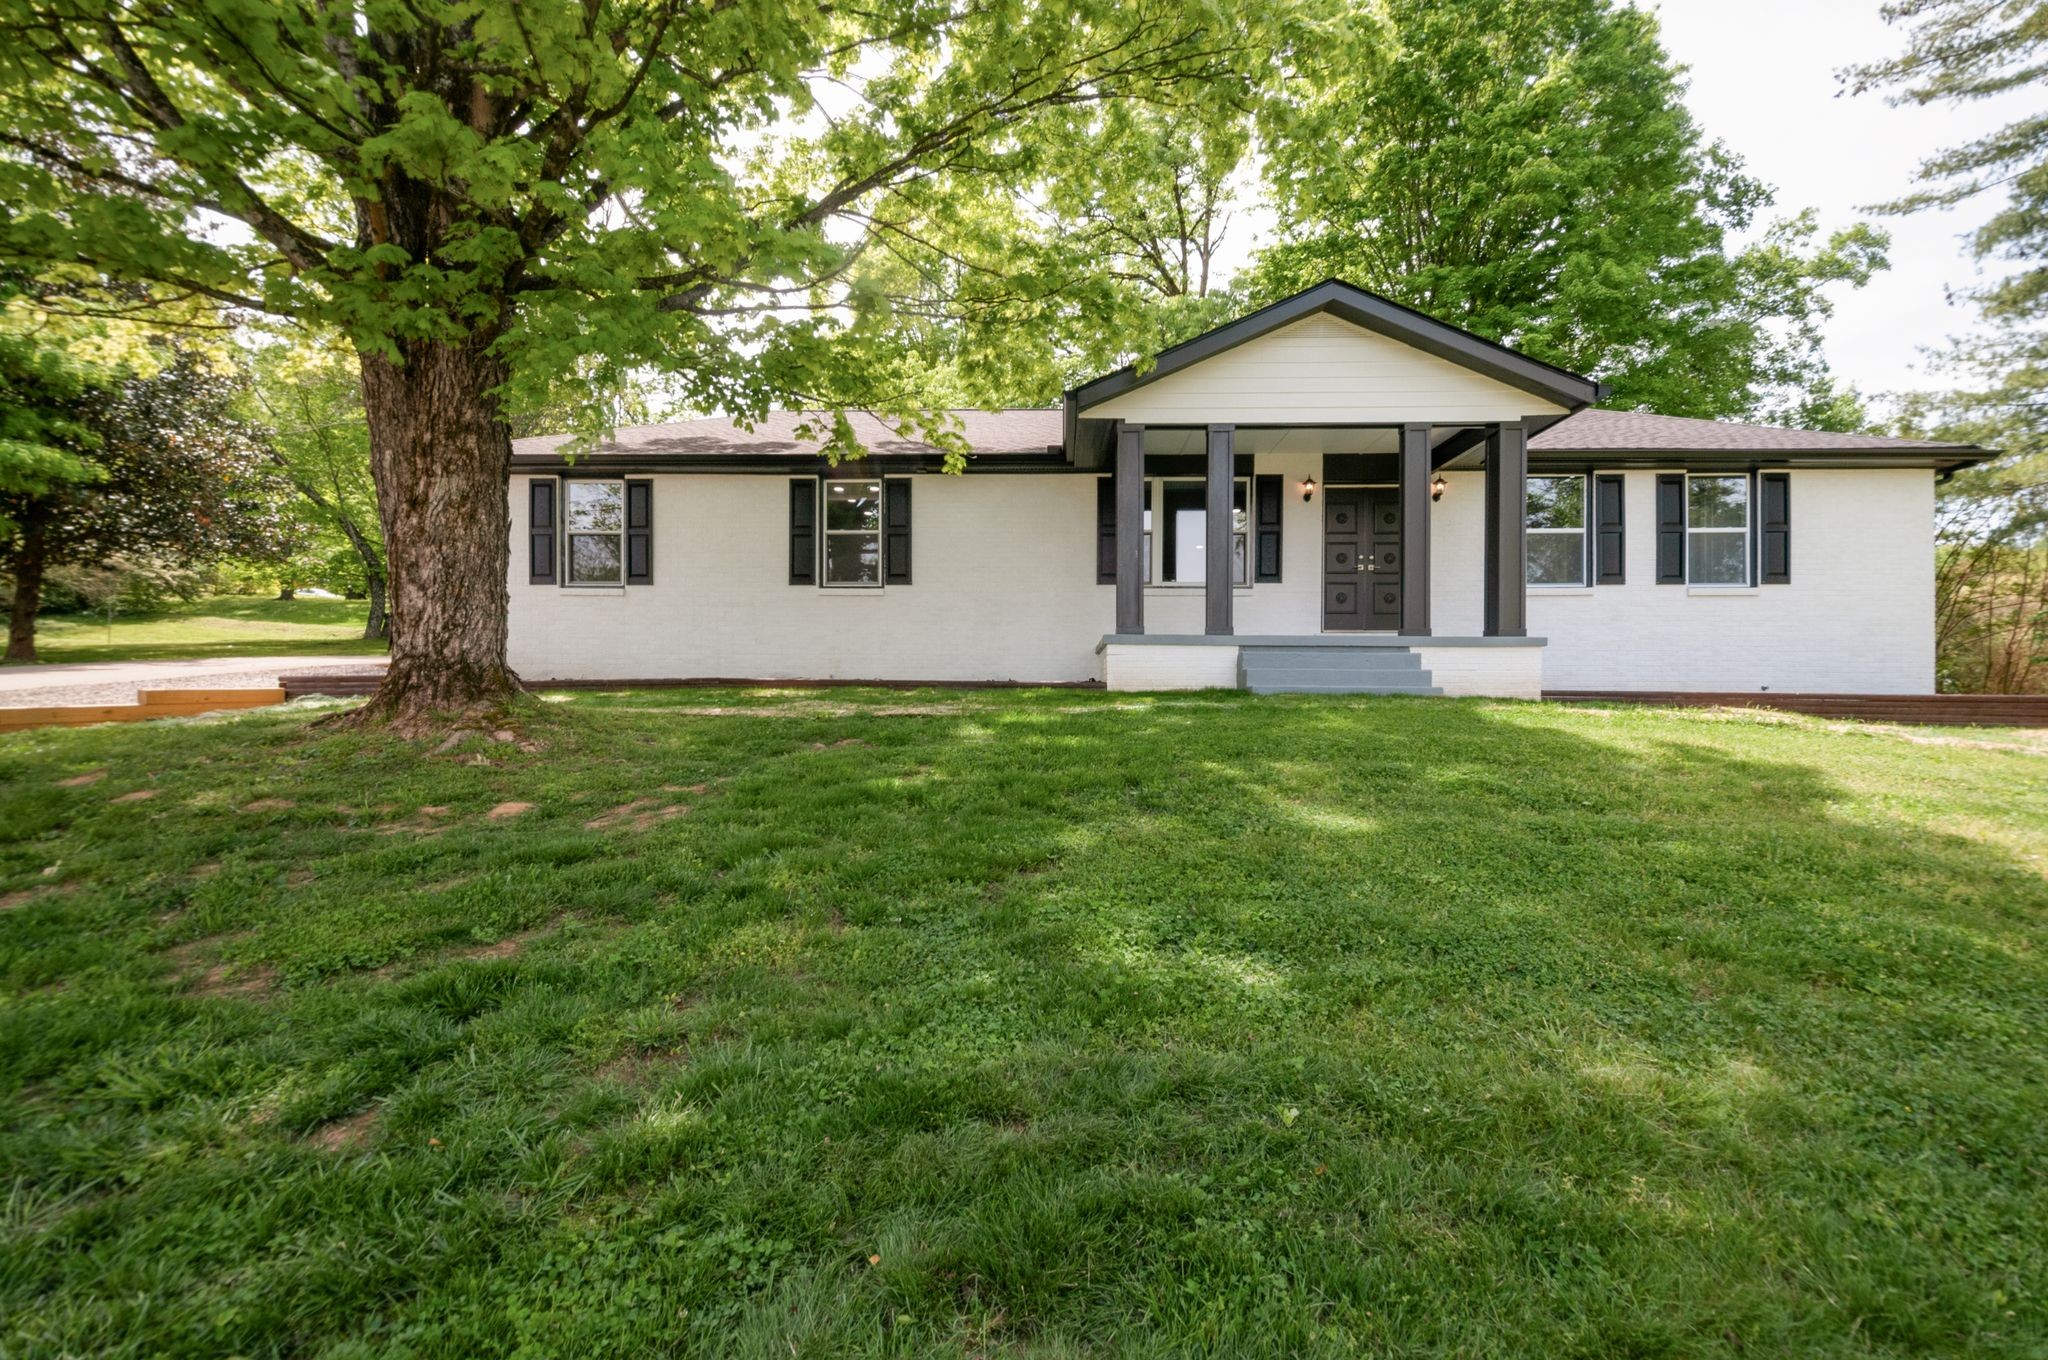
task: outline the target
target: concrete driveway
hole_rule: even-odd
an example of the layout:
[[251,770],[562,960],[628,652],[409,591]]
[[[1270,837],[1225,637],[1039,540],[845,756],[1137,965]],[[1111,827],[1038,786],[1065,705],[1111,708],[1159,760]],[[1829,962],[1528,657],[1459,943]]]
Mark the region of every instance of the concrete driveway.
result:
[[278,686],[282,675],[295,672],[334,674],[378,673],[385,669],[383,659],[358,655],[337,656],[227,657],[184,660],[125,661],[0,667],[0,708],[133,703],[142,688],[265,688]]

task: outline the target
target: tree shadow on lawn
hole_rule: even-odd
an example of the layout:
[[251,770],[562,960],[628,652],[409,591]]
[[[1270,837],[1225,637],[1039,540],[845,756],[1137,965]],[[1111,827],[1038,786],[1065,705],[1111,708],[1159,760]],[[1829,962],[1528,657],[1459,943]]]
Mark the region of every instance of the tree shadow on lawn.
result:
[[[535,811],[502,828],[459,815],[520,788],[469,766],[387,767],[343,737],[284,745],[299,760],[365,759],[365,781],[459,811],[446,833],[401,845],[332,825],[302,798],[253,851],[201,804],[190,853],[228,867],[176,893],[199,929],[289,984],[265,1002],[187,996],[119,955],[155,937],[112,882],[0,919],[9,977],[41,987],[0,1031],[24,1113],[0,1144],[33,1205],[0,1308],[75,1350],[130,1335],[149,1345],[262,1352],[340,1338],[431,1353],[674,1349],[694,1353],[1354,1353],[1359,1349],[1500,1354],[2024,1353],[2041,1338],[2043,1114],[2042,874],[1997,847],[1874,811],[1818,763],[1843,736],[1745,728],[1743,757],[1709,724],[1469,703],[1198,698],[1145,705],[1029,697],[922,716],[671,720],[596,712],[559,718],[526,775],[551,780]],[[593,830],[592,816],[661,780],[713,788],[684,816],[637,832]],[[290,892],[264,866],[320,855],[330,871]],[[518,931],[517,952],[456,960],[439,952]],[[57,824],[0,802],[17,831]],[[218,765],[163,780],[232,782]]]

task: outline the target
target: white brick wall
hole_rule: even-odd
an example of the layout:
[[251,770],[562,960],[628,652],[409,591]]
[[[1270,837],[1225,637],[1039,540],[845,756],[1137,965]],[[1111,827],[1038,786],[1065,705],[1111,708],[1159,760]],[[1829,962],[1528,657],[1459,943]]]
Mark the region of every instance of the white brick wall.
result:
[[1655,472],[1629,472],[1625,481],[1626,584],[1564,594],[1530,591],[1529,631],[1549,639],[1543,681],[1551,689],[1661,689],[1895,693],[1931,693],[1934,688],[1934,472],[1925,469],[1859,470],[1792,470],[1790,583],[1731,593],[1655,583]]
[[1238,687],[1238,647],[1234,645],[1110,645],[1104,648],[1101,675],[1108,689],[1119,691],[1182,690]]
[[[1114,589],[1095,582],[1095,477],[1069,474],[914,477],[914,585],[869,591],[794,587],[787,584],[787,479],[776,475],[656,475],[654,585],[597,592],[526,584],[526,476],[512,479],[511,664],[529,679],[702,677],[1074,681],[1101,677],[1096,642],[1114,627]],[[1627,584],[1571,594],[1532,593],[1529,632],[1550,639],[1538,682],[1551,688],[1751,689],[1927,692],[1933,690],[1932,472],[1843,470],[1792,473],[1792,583],[1729,596],[1654,584],[1654,473],[1626,476]],[[1260,456],[1256,470],[1285,477],[1283,582],[1237,591],[1234,606],[1239,635],[1319,632],[1322,501],[1302,502],[1298,482],[1321,471],[1319,454]],[[1445,498],[1431,509],[1432,621],[1436,636],[1476,635],[1481,629],[1482,476],[1453,472]],[[1528,661],[1455,655],[1424,659],[1448,689],[1517,694],[1529,689]],[[1146,593],[1148,633],[1201,633],[1202,591],[1159,587]],[[1203,670],[1202,683],[1235,683],[1233,654],[1228,678]]]
[[793,586],[788,583],[788,479],[773,475],[655,475],[654,584],[603,591],[527,584],[525,476],[512,478],[515,539],[511,576],[510,661],[524,678],[759,678],[1080,681],[1096,677],[1096,643],[1114,627],[1114,590],[1095,581],[1095,478],[1077,475],[934,475],[913,477],[913,585],[863,590]]

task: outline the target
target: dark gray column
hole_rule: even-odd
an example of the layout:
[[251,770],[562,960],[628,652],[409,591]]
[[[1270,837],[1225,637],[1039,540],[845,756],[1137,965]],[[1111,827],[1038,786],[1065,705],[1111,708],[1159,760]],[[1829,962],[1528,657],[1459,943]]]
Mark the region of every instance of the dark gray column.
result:
[[1486,451],[1483,628],[1485,636],[1527,636],[1525,552],[1527,455],[1526,427],[1520,424],[1503,424],[1489,438]]
[[1399,634],[1409,636],[1428,636],[1431,632],[1429,599],[1430,595],[1430,427],[1426,425],[1405,425],[1401,432],[1399,497],[1401,514]]
[[1205,498],[1206,514],[1205,588],[1205,634],[1227,636],[1233,633],[1233,532],[1234,425],[1212,425],[1208,427]]
[[1144,500],[1143,451],[1144,426],[1118,424],[1116,430],[1115,501],[1116,631],[1120,634],[1142,634],[1144,630],[1144,555],[1143,512]]

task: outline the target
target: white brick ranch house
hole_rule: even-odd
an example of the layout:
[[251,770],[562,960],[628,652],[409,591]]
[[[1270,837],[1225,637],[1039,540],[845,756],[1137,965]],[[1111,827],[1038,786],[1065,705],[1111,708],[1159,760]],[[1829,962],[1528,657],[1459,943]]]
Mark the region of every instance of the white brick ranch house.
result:
[[1973,446],[1759,427],[1599,409],[1602,386],[1333,280],[1066,394],[1062,408],[957,413],[974,454],[964,475],[944,475],[939,451],[857,416],[867,458],[830,467],[785,413],[748,430],[714,418],[632,429],[572,460],[547,436],[514,441],[510,661],[527,680],[742,679],[1103,683],[1116,690],[1210,687],[1535,696],[1544,690],[1932,692],[1935,481],[1987,455]]

